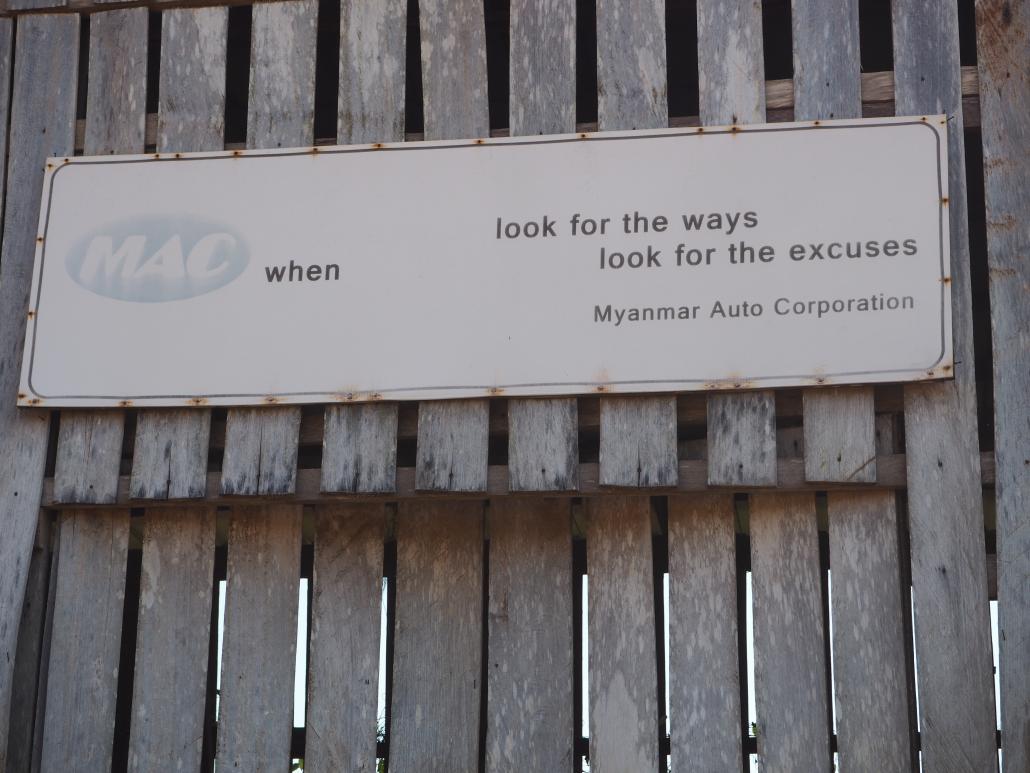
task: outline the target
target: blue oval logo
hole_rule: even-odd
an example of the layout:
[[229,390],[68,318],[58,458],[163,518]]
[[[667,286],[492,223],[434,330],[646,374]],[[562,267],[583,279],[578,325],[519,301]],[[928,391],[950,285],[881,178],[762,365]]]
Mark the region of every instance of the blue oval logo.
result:
[[76,244],[65,260],[66,269],[74,281],[91,292],[113,299],[146,303],[176,301],[203,295],[225,286],[241,275],[249,261],[245,242],[237,233],[223,225],[190,217],[154,217],[124,219],[94,232]]

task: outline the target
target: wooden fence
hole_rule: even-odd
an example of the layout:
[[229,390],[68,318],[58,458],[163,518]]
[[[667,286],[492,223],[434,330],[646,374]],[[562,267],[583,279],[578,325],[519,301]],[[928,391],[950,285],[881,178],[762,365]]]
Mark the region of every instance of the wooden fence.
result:
[[[756,753],[764,771],[998,771],[1030,772],[1030,159],[1030,2],[994,0],[969,1],[747,0],[279,0],[229,8],[196,2],[75,4],[46,0],[9,0],[0,25],[0,158],[7,158],[0,285],[0,767],[5,772],[283,770],[300,757],[306,770],[475,771],[594,770],[746,771]],[[674,395],[232,409],[65,411],[14,408],[45,157],[77,153],[166,152],[389,141],[852,117],[856,115],[948,113],[956,379],[915,385]],[[306,725],[292,726],[299,578],[309,578]],[[989,601],[999,610],[1000,732],[996,717]],[[379,674],[382,578],[387,577],[386,674]],[[386,726],[377,732],[379,678],[386,679]],[[778,56],[792,72],[767,78],[766,65]],[[753,670],[756,717],[751,726],[747,674]],[[588,661],[589,696],[581,700],[583,661]],[[888,65],[862,73],[865,57]],[[753,663],[745,625],[753,619]]]

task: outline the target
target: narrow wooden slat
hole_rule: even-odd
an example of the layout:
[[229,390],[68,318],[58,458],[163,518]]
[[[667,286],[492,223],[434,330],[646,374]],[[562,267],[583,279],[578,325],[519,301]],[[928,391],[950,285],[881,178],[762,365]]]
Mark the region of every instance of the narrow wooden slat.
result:
[[483,492],[487,488],[489,403],[478,399],[419,403],[419,410],[416,467],[416,488],[421,491]]
[[777,449],[775,419],[775,398],[771,391],[758,391],[744,394],[711,395],[708,399],[708,421],[707,430],[708,452],[708,483],[712,486],[777,486]]
[[658,764],[658,730],[657,667],[655,656],[655,620],[652,560],[650,499],[644,496],[589,499],[586,504],[587,526],[589,639],[590,769],[598,773],[655,770]]
[[675,401],[674,397],[654,398],[604,398],[601,402],[601,422],[599,466],[600,484],[604,486],[639,487],[646,488],[676,486],[678,476]]
[[955,381],[905,386],[905,424],[913,594],[923,763],[926,770],[977,771],[984,773],[997,769],[995,709],[978,444],[969,265],[969,249],[959,62],[958,11],[954,4],[893,0],[893,28],[897,113],[902,114],[948,113],[949,199]]
[[322,507],[317,513],[310,643],[305,770],[314,773],[322,771],[375,771],[376,759],[377,709],[384,544],[386,512],[383,504]]
[[763,771],[770,773],[830,770],[830,736],[824,641],[823,611],[815,501],[812,495],[755,494],[751,500],[750,519],[756,703],[758,731],[758,752]]
[[1030,61],[1030,4],[982,0],[977,6],[978,67],[980,75],[988,255],[993,340],[998,568],[997,589],[999,623],[1002,754],[1005,773],[1030,770],[1030,456],[1026,452],[1030,413],[1026,379],[1030,371],[1030,245],[1027,229],[1030,221],[1030,200],[1026,192],[1030,171],[1030,79],[1025,62]]
[[225,453],[222,466],[221,487],[222,493],[228,495],[271,495],[292,493],[295,489],[299,428],[301,412],[299,408],[292,406],[272,409],[230,409],[227,420]]
[[54,496],[58,502],[76,504],[110,504],[116,502],[124,421],[124,415],[121,411],[106,412],[63,411],[61,417],[54,480]]
[[394,651],[390,769],[402,773],[425,770],[448,771],[476,770],[478,755],[481,666],[483,547],[483,514],[480,502],[401,503],[397,516],[397,607]]
[[835,694],[837,706],[837,746],[842,770],[910,771],[910,737],[905,652],[907,648],[903,619],[910,613],[902,598],[899,580],[898,526],[893,494],[878,492],[832,492],[828,499]]
[[671,751],[672,760],[690,760],[689,767],[699,770],[737,771],[742,769],[740,694],[738,647],[734,502],[731,494],[713,494],[694,497],[670,496],[668,517],[670,650],[669,655]]
[[[14,20],[10,18],[0,19],[0,84],[4,84],[0,91],[0,126],[8,127],[10,118],[11,98],[10,85],[14,63],[13,56]],[[0,180],[3,180],[6,174],[8,143],[8,134],[6,130],[0,131]],[[4,193],[0,193],[0,207],[3,203]]]
[[371,493],[389,493],[396,490],[396,466],[398,405],[372,403],[360,405],[326,406],[325,425],[321,472],[321,491],[326,492]]
[[[0,541],[0,610],[21,610],[38,520],[50,416],[43,412],[19,410],[16,406],[22,349],[30,288],[44,164],[47,157],[72,152],[78,51],[78,18],[68,16],[32,16],[18,21],[18,54],[14,66],[4,228],[0,266],[0,452],[0,504],[3,514],[3,537]],[[19,625],[17,613],[0,613],[0,728],[7,728]],[[0,731],[0,770],[6,765],[7,733]]]
[[487,771],[570,770],[574,757],[573,696],[573,593],[570,501],[555,499],[512,499],[492,501],[489,510],[490,555],[489,566],[489,653],[486,764]]
[[804,420],[805,474],[807,480],[815,482],[875,483],[876,469],[874,395],[871,387],[841,387],[806,390],[804,394],[805,415]]
[[210,424],[210,410],[201,408],[193,410],[161,410],[141,411],[137,420],[129,495],[134,499],[176,499],[201,498],[205,495]]
[[508,464],[511,492],[550,491],[571,491],[578,487],[578,418],[577,400],[572,399],[513,399],[508,402],[509,440]]
[[44,773],[85,773],[111,769],[129,528],[128,511],[68,511],[59,517],[61,560],[58,567],[41,768]]
[[224,631],[217,745],[217,768],[267,773],[282,771],[288,764],[292,726],[301,541],[301,508],[294,506],[235,507],[230,515]]
[[200,767],[206,689],[215,545],[214,508],[156,508],[147,512],[144,521],[139,615],[138,619],[129,759],[129,770],[141,773],[156,770],[196,770]]

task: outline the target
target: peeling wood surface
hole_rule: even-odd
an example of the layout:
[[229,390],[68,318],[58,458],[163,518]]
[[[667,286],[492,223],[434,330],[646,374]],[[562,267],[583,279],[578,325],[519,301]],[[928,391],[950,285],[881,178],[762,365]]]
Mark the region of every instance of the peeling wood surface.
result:
[[811,494],[755,494],[751,500],[750,516],[756,707],[758,730],[758,753],[763,772],[774,773],[800,771],[825,771],[831,769],[829,713],[829,692],[825,659],[823,612],[815,499]]
[[675,397],[635,398],[610,397],[601,400],[601,421],[599,473],[601,486],[654,488],[676,486],[678,476],[675,407]]
[[1001,0],[983,0],[977,3],[978,60],[980,72],[989,279],[994,366],[995,450],[997,465],[998,597],[1003,764],[1005,773],[1016,773],[1030,769],[1030,450],[1030,398],[1026,384],[1030,369],[1030,198],[1026,192],[1030,175],[1030,37],[1030,3]]
[[454,492],[484,492],[487,487],[489,405],[486,399],[424,402],[419,403],[418,434],[416,468],[416,486],[419,491]]
[[[0,542],[0,610],[21,610],[34,537],[37,529],[49,423],[48,413],[16,409],[16,400],[30,286],[42,183],[41,171],[48,156],[69,153],[73,145],[79,30],[77,17],[36,16],[18,22],[18,55],[14,67],[11,106],[7,192],[0,274],[0,444],[0,508],[4,538]],[[0,728],[7,728],[20,614],[0,614]],[[0,733],[0,770],[6,765],[7,732]]]
[[369,493],[390,493],[396,490],[396,465],[398,408],[396,404],[371,403],[362,405],[327,406],[325,410],[325,438],[323,446],[321,473],[321,491],[326,492]]
[[586,507],[587,528],[589,629],[590,768],[597,773],[655,770],[658,765],[658,732],[657,674],[650,501],[648,496],[627,496],[588,500]]
[[217,768],[264,773],[280,772],[286,767],[293,723],[293,702],[301,544],[301,508],[291,505],[234,508],[230,514],[223,650],[217,747]]
[[922,761],[927,770],[977,771],[984,773],[996,770],[995,712],[990,625],[988,609],[983,515],[979,465],[970,280],[957,9],[952,4],[893,0],[893,27],[897,109],[900,114],[943,112],[948,114],[949,193],[955,381],[905,386],[905,424],[908,471],[912,577],[921,720]]
[[488,704],[486,722],[486,771],[554,771],[571,769],[574,757],[573,674],[576,666],[573,661],[573,594],[579,592],[572,577],[571,503],[566,499],[511,499],[491,501],[489,512]]
[[129,530],[129,513],[124,511],[68,511],[59,517],[60,548],[51,645],[41,770],[67,773],[93,773],[111,768]]
[[374,773],[376,769],[377,711],[384,546],[386,511],[382,504],[340,505],[320,508],[316,516],[316,526],[306,719],[305,770],[316,773],[344,771]]
[[361,0],[342,0],[341,5],[338,122],[337,143],[346,144],[404,141],[405,68],[407,19],[407,4],[402,0],[382,0],[378,3]]
[[777,449],[775,419],[775,399],[772,391],[762,391],[722,395],[710,395],[708,399],[708,484],[712,486],[756,487],[777,486]]
[[577,403],[574,399],[512,399],[508,405],[509,434],[508,439],[508,466],[511,492],[551,491],[572,491],[578,487],[578,446]]
[[215,510],[210,507],[152,509],[144,515],[139,612],[137,631],[128,768],[133,773],[163,770],[196,770],[200,768],[204,723],[215,550]]
[[426,770],[441,771],[474,771],[478,765],[479,717],[481,694],[481,652],[483,587],[483,504],[475,502],[403,503],[397,513],[397,579],[390,768],[401,773]]
[[295,407],[232,409],[228,412],[225,453],[221,478],[221,492],[226,495],[269,495],[292,494],[295,489],[298,440],[301,410]]
[[737,577],[735,546],[735,519],[733,495],[720,493],[692,497],[676,496],[669,498],[668,528],[669,572],[669,693],[672,760],[689,760],[693,769],[735,771],[743,768],[738,650]]

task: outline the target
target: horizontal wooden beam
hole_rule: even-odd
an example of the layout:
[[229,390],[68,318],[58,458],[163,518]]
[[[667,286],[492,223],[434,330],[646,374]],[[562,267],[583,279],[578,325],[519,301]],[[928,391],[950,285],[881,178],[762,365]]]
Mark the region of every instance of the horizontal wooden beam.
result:
[[[429,493],[416,490],[415,467],[397,468],[397,492],[384,495],[354,494],[325,494],[320,492],[321,469],[307,468],[297,470],[296,489],[294,494],[272,497],[225,496],[221,492],[221,472],[208,472],[206,496],[201,500],[136,500],[130,498],[130,476],[120,477],[116,502],[103,507],[146,507],[181,506],[184,502],[224,505],[275,501],[315,505],[336,502],[354,502],[371,501],[390,502],[417,498],[458,499],[479,499],[511,496],[507,465],[494,465],[489,467],[486,492],[462,493]],[[895,489],[906,489],[906,460],[903,454],[876,457],[877,481],[871,484],[846,484],[809,483],[805,479],[804,458],[779,459],[778,464],[778,485],[773,489],[763,487],[762,491],[805,491]],[[680,460],[677,486],[663,489],[646,489],[647,494],[712,492],[707,483],[707,462],[703,460]],[[581,497],[625,493],[624,489],[600,486],[598,463],[579,464],[579,490],[563,492],[541,492],[539,496]],[[65,505],[55,502],[53,479],[48,477],[44,483],[42,506],[49,509],[86,509],[84,505]],[[984,486],[994,486],[994,455],[988,452],[981,454],[982,482]],[[746,492],[752,489],[743,487],[732,491]],[[518,496],[527,496],[526,492],[518,492]],[[631,489],[637,494],[642,489]]]

